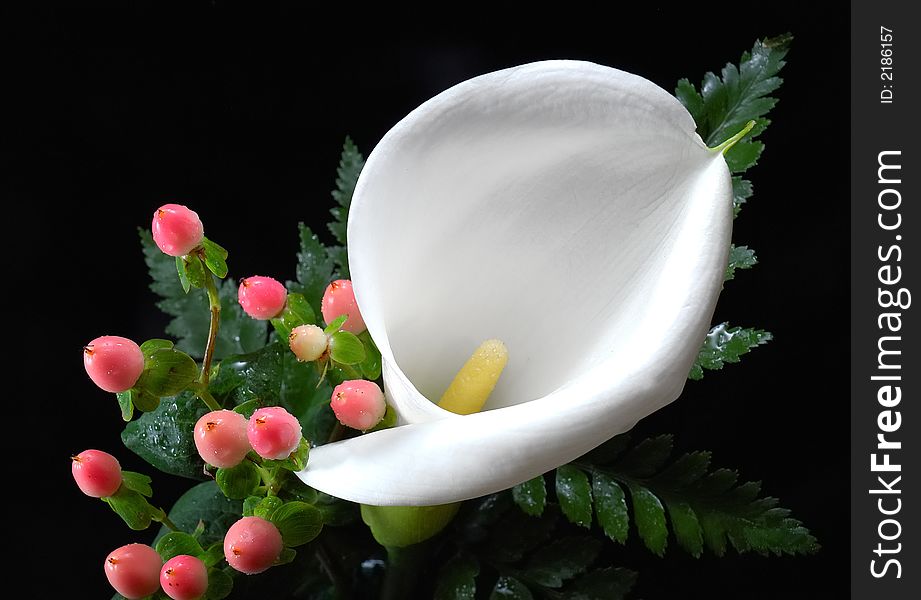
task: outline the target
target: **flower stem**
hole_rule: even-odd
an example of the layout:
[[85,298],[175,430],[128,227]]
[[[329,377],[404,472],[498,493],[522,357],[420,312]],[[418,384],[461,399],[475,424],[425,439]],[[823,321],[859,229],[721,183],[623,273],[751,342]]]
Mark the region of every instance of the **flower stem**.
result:
[[217,411],[222,409],[220,404],[209,391],[206,384],[199,383],[194,385],[194,383],[187,388],[192,391],[202,400],[211,411]]
[[207,343],[205,349],[200,380],[203,387],[207,390],[209,382],[211,365],[213,358],[217,335],[219,327],[221,308],[220,298],[213,278],[210,273],[206,273],[205,282],[205,287],[208,297],[211,318]]
[[397,600],[414,597],[413,592],[421,571],[421,565],[427,557],[429,552],[428,544],[422,543],[399,548],[395,547],[387,547],[387,568],[381,594],[381,600]]

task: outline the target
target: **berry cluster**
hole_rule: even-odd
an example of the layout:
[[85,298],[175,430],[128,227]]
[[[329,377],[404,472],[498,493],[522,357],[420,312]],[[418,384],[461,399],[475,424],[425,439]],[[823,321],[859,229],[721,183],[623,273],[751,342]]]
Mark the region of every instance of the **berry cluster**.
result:
[[[252,576],[291,559],[294,547],[314,539],[322,525],[318,509],[284,490],[287,472],[304,469],[310,449],[298,418],[281,406],[261,406],[258,399],[225,409],[210,389],[211,362],[221,308],[214,278],[227,276],[226,250],[206,238],[199,215],[183,205],[167,204],[153,212],[152,239],[163,253],[175,258],[178,277],[187,294],[193,286],[207,291],[212,321],[201,365],[166,340],[149,340],[141,344],[120,336],[99,336],[84,347],[84,367],[91,380],[104,391],[117,394],[124,420],[131,420],[134,410],[155,411],[161,399],[188,391],[200,398],[211,409],[196,422],[192,435],[196,449],[221,490],[230,498],[245,499],[243,516],[227,530],[222,540],[205,549],[198,542],[202,527],[192,533],[180,532],[163,510],[150,505],[150,477],[122,470],[119,460],[104,451],[88,449],[72,457],[72,476],[83,494],[106,501],[133,529],[145,529],[153,520],[172,530],[153,547],[136,543],[120,547],[105,557],[105,573],[112,587],[127,599],[138,599],[161,593],[175,600],[218,599],[230,592],[209,590],[209,585],[228,576],[218,568],[222,548],[223,561],[237,572]],[[289,293],[281,282],[270,277],[250,276],[239,281],[238,304],[253,319],[269,321],[299,363],[314,363],[321,380],[328,375],[338,383],[330,396],[330,407],[342,426],[363,432],[381,426],[388,412],[382,389],[372,380],[380,377],[380,358],[359,311],[351,281],[342,278],[329,284],[319,304],[325,328],[319,326],[315,310],[301,294]]]

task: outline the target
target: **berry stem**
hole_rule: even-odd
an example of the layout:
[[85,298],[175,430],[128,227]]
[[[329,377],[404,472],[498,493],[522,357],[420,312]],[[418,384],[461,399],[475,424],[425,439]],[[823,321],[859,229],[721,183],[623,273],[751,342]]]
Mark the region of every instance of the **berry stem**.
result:
[[153,521],[161,523],[163,525],[173,532],[179,531],[179,528],[170,520],[165,511],[158,509],[158,511],[153,514],[151,518]]
[[220,404],[207,389],[207,382],[196,384],[189,386],[189,390],[194,392],[206,405],[211,411],[219,411],[223,409]]
[[[219,295],[213,278],[209,272],[205,278],[205,287],[208,297],[211,318],[207,343],[205,349],[200,381],[206,391],[209,383],[211,365],[213,357],[220,320],[221,306]],[[219,406],[212,407],[209,403],[209,407],[213,410],[219,410]],[[208,401],[203,397],[201,398],[207,403]]]

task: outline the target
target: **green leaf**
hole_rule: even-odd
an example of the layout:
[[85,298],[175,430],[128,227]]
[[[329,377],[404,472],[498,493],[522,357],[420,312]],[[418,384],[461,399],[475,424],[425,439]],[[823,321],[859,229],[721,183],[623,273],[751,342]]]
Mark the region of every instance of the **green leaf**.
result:
[[292,330],[301,325],[316,323],[316,316],[312,308],[309,303],[302,294],[296,293],[289,293],[287,297],[286,305],[281,315],[270,320],[280,340],[284,341],[288,341]]
[[367,330],[358,335],[358,337],[364,346],[365,358],[359,365],[365,379],[373,381],[381,377],[382,365],[382,360],[380,352]]
[[510,576],[504,575],[499,577],[494,587],[490,596],[490,600],[533,600],[533,596],[528,588],[519,580]]
[[122,486],[134,491],[148,498],[152,496],[151,479],[149,476],[135,472],[122,470]]
[[589,572],[575,581],[564,590],[565,597],[572,600],[622,600],[632,589],[635,584],[637,576],[636,572],[621,568],[608,567]]
[[265,460],[263,464],[267,468],[277,468],[295,472],[303,470],[307,464],[309,456],[309,443],[302,437],[296,449],[285,459],[273,460]]
[[725,159],[731,172],[735,173],[742,172],[757,164],[758,159],[762,153],[765,145],[759,141],[747,141],[743,140],[738,142],[725,152]]
[[191,254],[175,258],[176,269],[183,292],[187,294],[192,287],[197,288],[203,288],[205,284],[205,280],[206,274],[204,266],[198,256],[194,254]]
[[137,391],[133,389],[131,389],[117,393],[116,395],[120,409],[122,418],[126,422],[131,421],[134,413],[134,405],[133,401],[135,396],[137,395]]
[[154,509],[141,494],[122,485],[113,496],[101,498],[111,507],[113,511],[121,517],[131,530],[143,530],[150,526]]
[[524,555],[550,540],[552,534],[560,520],[558,511],[548,509],[541,517],[530,516],[518,510],[510,511],[491,527],[488,546],[485,555],[491,562],[512,563],[520,561]]
[[143,355],[146,356],[153,353],[158,350],[165,349],[170,349],[174,347],[174,343],[170,340],[155,338],[144,341],[140,346]]
[[253,515],[267,520],[272,520],[274,513],[285,503],[282,499],[276,496],[267,496],[260,501],[255,507],[253,511]]
[[341,246],[341,250],[334,255],[337,264],[341,273],[348,276],[347,243],[346,234],[349,209],[356,184],[361,171],[364,165],[364,159],[350,138],[346,137],[337,171],[336,188],[332,193],[333,198],[338,205],[330,210],[334,220],[327,225],[329,229]]
[[258,469],[250,460],[245,460],[236,466],[231,468],[218,468],[215,476],[215,480],[218,486],[225,495],[229,498],[242,500],[254,492],[261,482],[261,478]]
[[591,489],[588,478],[584,472],[578,468],[570,465],[564,465],[556,470],[556,492],[563,512],[571,522],[590,529],[592,521],[592,502]]
[[[176,274],[176,265],[174,259],[162,253],[154,243],[149,230],[139,230],[142,247],[151,278],[150,289],[162,299],[156,304],[159,309],[172,318],[166,329],[166,333],[177,338],[176,347],[196,359],[201,359],[209,332],[210,316],[207,297],[204,292],[185,293]],[[251,352],[265,345],[267,338],[267,322],[248,318],[237,301],[237,286],[231,279],[217,282],[222,309],[220,326],[215,351],[215,361],[231,354]]]
[[598,556],[602,546],[601,541],[590,537],[580,536],[563,538],[537,550],[530,559],[524,573],[528,579],[541,585],[553,588],[560,588],[564,582],[586,571]]
[[280,342],[269,345],[254,353],[229,357],[223,361],[217,376],[212,382],[211,391],[226,404],[239,405],[255,401],[261,406],[282,406],[297,418],[301,424],[304,437],[316,443],[325,443],[336,421],[330,406],[331,388],[328,382],[319,383],[319,376],[315,364],[298,362],[292,352]]
[[621,458],[618,462],[619,471],[630,474],[631,476],[640,478],[648,476],[658,471],[670,456],[673,446],[673,436],[666,434],[643,440]]
[[702,554],[703,548],[703,541],[702,530],[696,514],[689,504],[682,502],[670,502],[668,506],[668,513],[676,539],[681,547],[696,558]]
[[210,545],[200,557],[206,566],[212,567],[224,560],[223,542],[219,541]]
[[233,408],[233,412],[236,412],[242,415],[247,419],[249,419],[255,411],[262,406],[262,405],[259,399],[251,399],[253,400],[246,401]]
[[259,504],[263,498],[262,496],[257,496],[253,495],[246,498],[243,502],[242,512],[242,516],[254,516],[255,509]]
[[479,563],[475,558],[465,554],[459,554],[447,562],[440,571],[437,585],[434,596],[435,600],[474,600],[476,593],[476,578],[480,571]]
[[322,529],[323,523],[322,513],[313,505],[297,501],[288,502],[275,510],[271,517],[271,521],[275,524],[282,536],[285,546],[294,547],[302,545],[311,541],[317,537]]
[[198,377],[198,369],[194,360],[186,354],[173,348],[162,348],[145,355],[145,368],[137,382],[135,387],[143,392],[159,397],[175,395],[187,388]]
[[196,539],[191,535],[187,533],[178,531],[168,533],[159,539],[156,544],[156,550],[164,562],[176,556],[183,555],[188,555],[198,557],[204,554],[204,550]]
[[175,261],[177,273],[179,278],[180,284],[184,292],[187,293],[191,290],[192,285],[188,270],[188,265],[183,259],[183,257],[176,257]]
[[[213,481],[207,481],[193,487],[180,497],[169,512],[169,517],[179,530],[189,533],[194,532],[200,521],[204,523],[204,530],[198,539],[199,545],[208,546],[223,539],[228,528],[239,519],[242,512],[242,501],[227,499]],[[164,526],[157,537],[165,536],[170,532]]]
[[527,514],[534,516],[540,516],[543,512],[546,505],[547,495],[545,481],[542,475],[517,485],[512,488],[512,493],[515,503]]
[[347,365],[355,365],[364,361],[366,356],[364,346],[357,336],[347,331],[338,331],[330,336],[329,345],[329,350],[331,359],[336,362]]
[[618,483],[610,476],[601,472],[595,472],[592,478],[592,487],[598,521],[606,535],[613,540],[623,544],[627,541],[629,529],[629,518],[624,491]]
[[289,291],[302,294],[308,301],[316,315],[321,314],[321,301],[326,288],[334,278],[334,261],[329,255],[325,246],[320,242],[318,237],[303,223],[299,223],[300,248],[297,256],[296,281],[287,283]]
[[748,269],[754,266],[758,262],[754,252],[746,246],[737,246],[733,245],[730,247],[729,260],[724,279],[726,281],[732,280],[735,275],[735,271],[741,269]]
[[147,413],[156,410],[160,404],[160,396],[152,393],[146,390],[135,388],[135,392],[132,396],[132,400],[134,407],[138,409],[139,411]]
[[208,238],[204,238],[202,243],[205,265],[211,273],[221,279],[225,278],[228,272],[228,267],[226,261],[228,255],[228,251]]
[[288,564],[294,561],[297,557],[297,553],[294,549],[285,547],[282,551],[279,556],[273,564],[273,566],[278,566]]
[[[712,73],[706,73],[699,92],[687,79],[679,81],[675,94],[692,115],[697,125],[697,132],[709,147],[715,147],[742,129],[749,120],[759,120],[776,104],[776,100],[768,95],[781,85],[782,81],[777,75],[784,65],[783,59],[787,53],[792,37],[788,34],[756,42],[751,52],[743,53],[738,67],[728,63],[718,77]],[[762,132],[767,123],[762,123],[756,134]]]
[[638,533],[650,550],[659,556],[663,556],[667,543],[667,531],[663,506],[659,498],[648,489],[638,484],[633,484],[629,486]]
[[203,463],[194,444],[193,431],[196,421],[209,410],[196,396],[189,392],[184,392],[177,396],[164,399],[156,410],[144,414],[138,419],[127,424],[121,435],[124,445],[157,469],[170,474],[195,479],[203,479]]
[[732,179],[733,199],[733,205],[734,217],[738,215],[741,210],[742,205],[753,195],[753,188],[751,182],[735,175]]
[[328,324],[324,331],[328,335],[332,335],[340,330],[342,326],[348,319],[348,315],[341,315]]
[[222,600],[231,594],[233,587],[233,580],[231,576],[223,570],[213,568],[208,569],[208,587],[203,600]]
[[725,363],[736,363],[740,361],[740,357],[759,345],[763,345],[772,339],[772,335],[764,330],[736,327],[729,328],[725,322],[712,328],[706,338],[688,377],[693,380],[698,380],[702,378],[705,370],[717,370],[722,369]]

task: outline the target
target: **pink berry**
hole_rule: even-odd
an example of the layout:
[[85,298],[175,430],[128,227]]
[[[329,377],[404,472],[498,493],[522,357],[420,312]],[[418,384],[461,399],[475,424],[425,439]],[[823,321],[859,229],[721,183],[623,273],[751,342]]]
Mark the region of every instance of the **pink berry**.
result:
[[93,340],[84,347],[84,365],[87,373],[94,383],[103,390],[116,393],[126,391],[134,386],[144,369],[144,356],[139,346],[131,340],[120,336],[102,336]]
[[208,586],[208,578],[206,565],[198,558],[188,555],[178,555],[167,561],[163,566],[159,577],[160,585],[167,596],[175,600],[199,600],[205,593]]
[[289,336],[289,346],[299,361],[306,362],[317,360],[327,352],[329,340],[323,329],[315,325],[300,325],[292,330]]
[[337,418],[343,425],[360,430],[365,431],[377,425],[384,417],[386,410],[386,404],[382,390],[376,383],[364,380],[350,380],[342,383],[334,389],[331,399],[331,406]]
[[120,547],[109,554],[104,564],[105,572],[110,585],[120,594],[130,600],[136,600],[151,595],[159,589],[160,572],[162,562],[158,553],[150,546],[134,543]]
[[243,460],[251,448],[247,436],[247,421],[243,415],[230,410],[220,410],[207,413],[198,420],[194,429],[194,441],[199,454],[205,462],[219,468],[228,468],[236,466]]
[[333,282],[328,286],[324,294],[321,305],[321,310],[326,323],[330,323],[342,315],[347,315],[348,318],[341,329],[355,334],[359,334],[365,330],[366,326],[358,308],[351,280],[342,279]]
[[119,488],[122,482],[122,477],[120,464],[114,456],[102,451],[90,449],[82,452],[72,458],[72,474],[78,486],[83,493],[91,497],[98,498],[112,496]]
[[241,279],[238,294],[239,303],[245,312],[254,319],[265,320],[271,319],[277,316],[284,310],[287,297],[287,292],[284,286],[273,278],[261,276],[254,276]]
[[228,529],[224,539],[224,555],[229,565],[236,570],[248,575],[260,573],[268,569],[278,558],[283,548],[283,543],[281,535],[277,528],[270,522],[259,517],[252,516],[241,518]]
[[197,213],[182,205],[174,204],[167,204],[162,206],[154,213],[152,223],[152,233],[154,241],[162,252],[170,256],[182,256],[188,254],[202,243],[204,237],[202,223]]
[[249,443],[258,455],[264,458],[277,460],[286,459],[299,445],[302,435],[301,425],[296,418],[281,407],[265,407],[256,410],[250,418],[247,432]]

